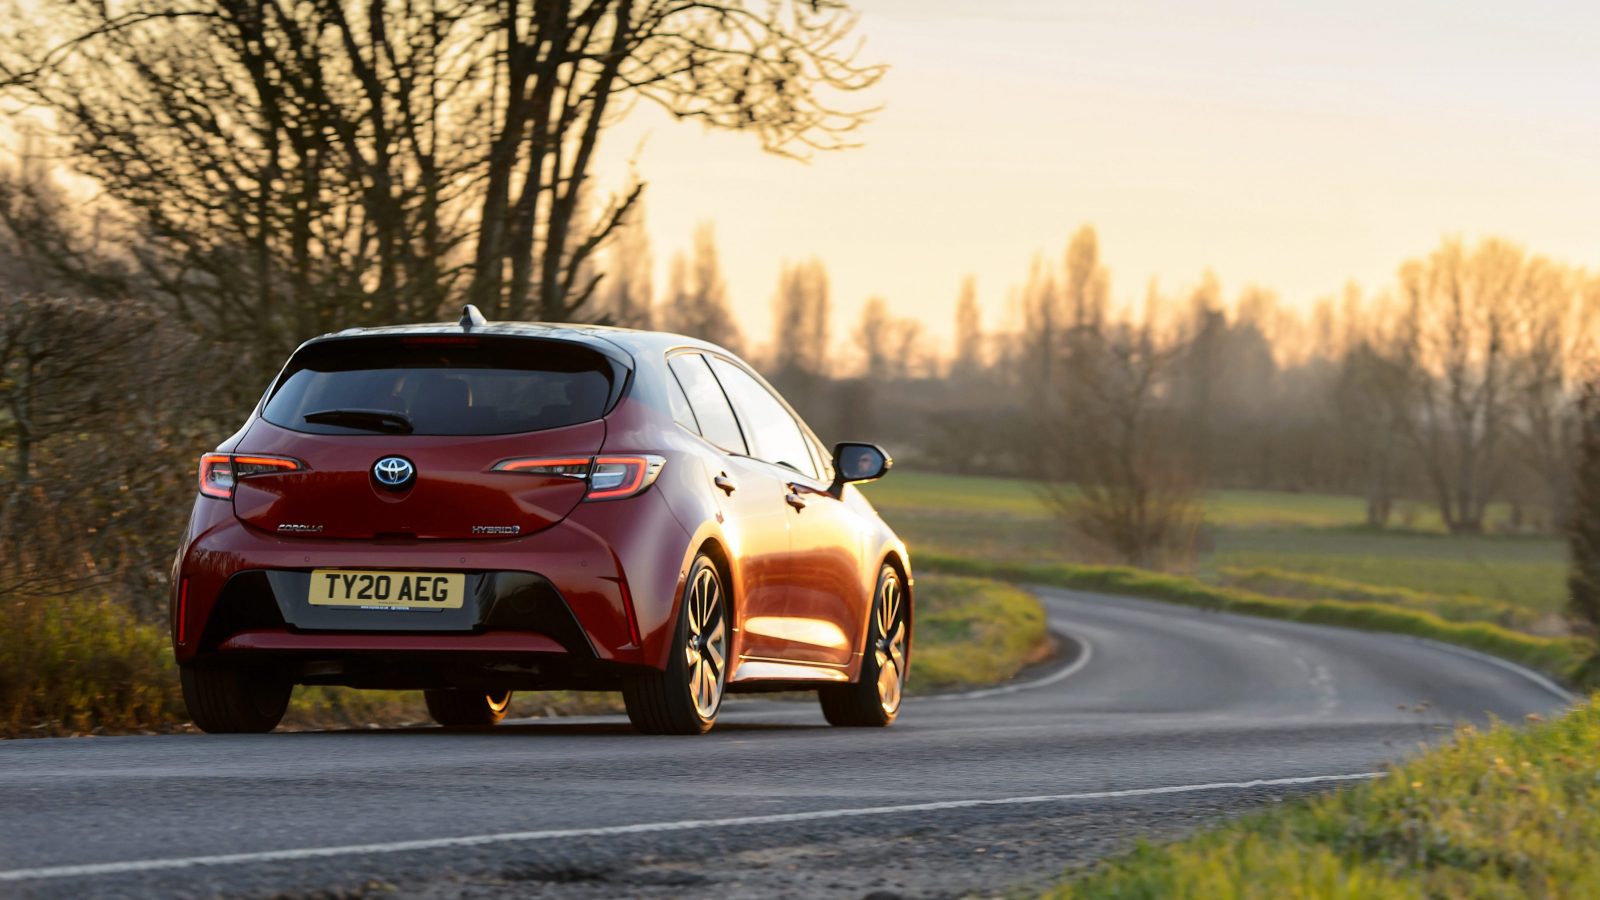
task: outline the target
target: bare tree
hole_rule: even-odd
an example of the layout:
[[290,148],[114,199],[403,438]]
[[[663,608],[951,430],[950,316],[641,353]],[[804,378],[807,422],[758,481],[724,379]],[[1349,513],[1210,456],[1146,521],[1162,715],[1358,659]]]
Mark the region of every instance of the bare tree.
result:
[[1065,327],[1059,292],[1052,272],[1042,257],[1036,255],[1031,264],[1027,280],[1021,292],[1022,330],[1017,341],[1017,350],[1020,386],[1028,406],[1039,409],[1046,418],[1055,414],[1054,406],[1060,399],[1055,388],[1059,377],[1059,363],[1065,349]]
[[1570,517],[1580,418],[1577,403],[1581,377],[1593,368],[1596,356],[1595,328],[1600,322],[1600,279],[1589,278],[1541,258],[1528,260],[1523,292],[1517,302],[1524,324],[1513,333],[1514,366],[1511,429],[1516,455],[1545,486],[1552,525],[1564,526]]
[[671,267],[668,302],[660,312],[666,329],[713,342],[738,353],[742,342],[739,329],[731,314],[719,265],[713,227],[708,221],[697,228],[694,237],[692,258],[687,259],[681,254],[675,255]]
[[1380,345],[1362,341],[1344,355],[1332,394],[1337,433],[1365,501],[1367,526],[1384,528],[1389,522],[1397,498],[1404,487],[1400,441],[1408,411],[1405,407],[1409,379]]
[[882,69],[857,63],[849,44],[855,16],[838,0],[691,3],[678,0],[391,0],[282,4],[257,0],[115,0],[87,4],[48,0],[37,15],[0,25],[0,85],[19,101],[52,110],[64,129],[73,163],[97,181],[151,240],[139,255],[140,278],[125,287],[163,299],[216,340],[251,335],[242,352],[262,370],[300,337],[336,326],[432,317],[457,301],[474,301],[493,317],[562,321],[585,317],[598,279],[585,264],[639,200],[641,184],[626,185],[587,223],[577,214],[602,134],[628,102],[646,101],[714,128],[750,132],[768,151],[795,156],[846,146],[870,110],[844,108],[837,96],[873,85]]
[[1458,240],[1451,239],[1425,260],[1408,261],[1401,269],[1400,285],[1405,306],[1401,321],[1403,340],[1399,365],[1410,374],[1406,432],[1433,493],[1445,526],[1453,533],[1477,533],[1483,531],[1485,512],[1506,472],[1512,386],[1511,336],[1518,323],[1519,303],[1525,295],[1529,270],[1523,251],[1505,241],[1486,240],[1470,251]]
[[[190,471],[190,440],[215,409],[203,384],[213,373],[210,354],[147,305],[16,293],[0,287],[0,449],[0,547],[0,594],[74,591],[93,585],[115,591],[146,614],[158,608],[176,530],[184,520],[171,509],[192,497],[191,481],[171,474]],[[172,395],[186,398],[182,406],[169,402]]]
[[930,367],[932,362],[923,338],[924,329],[921,322],[913,318],[903,317],[892,321],[889,343],[890,352],[889,369],[891,377],[903,380],[913,378]]
[[644,205],[642,201],[633,208],[625,222],[617,228],[614,240],[608,250],[605,280],[602,285],[598,311],[605,320],[614,325],[649,329],[653,321],[653,258],[648,234],[644,224]]
[[1575,488],[1573,509],[1567,525],[1571,562],[1569,582],[1569,612],[1592,630],[1600,630],[1600,380],[1593,380],[1583,389],[1578,406],[1579,418],[1578,440],[1573,479]]
[[794,265],[784,264],[780,271],[778,291],[774,301],[773,366],[779,376],[789,381],[819,378],[825,373],[829,306],[829,284],[826,270],[821,261],[814,258]]
[[860,323],[856,329],[855,340],[863,355],[865,376],[873,382],[879,382],[887,378],[890,368],[891,349],[890,344],[893,325],[885,299],[876,296],[868,299],[863,309]]
[[1074,234],[1065,252],[1062,288],[1067,322],[1071,328],[1098,329],[1105,319],[1109,281],[1108,274],[1100,263],[1097,233],[1092,226],[1084,225]]
[[1123,562],[1143,566],[1179,561],[1192,553],[1195,534],[1201,520],[1200,485],[1188,451],[1183,417],[1162,400],[1185,349],[1181,343],[1160,339],[1150,323],[1139,326],[1120,324],[1079,332],[1063,365],[1061,414],[1042,422],[1043,443],[1036,448],[1046,462],[1042,484],[1045,498],[1062,519]]
[[969,275],[963,280],[957,304],[955,320],[955,351],[952,366],[952,377],[969,380],[981,371],[984,365],[982,322],[977,298],[975,277]]

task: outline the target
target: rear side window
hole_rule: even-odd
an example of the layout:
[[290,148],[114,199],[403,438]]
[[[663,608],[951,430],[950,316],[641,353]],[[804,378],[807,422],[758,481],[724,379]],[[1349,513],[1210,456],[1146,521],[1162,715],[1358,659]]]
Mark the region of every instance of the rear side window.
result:
[[267,421],[296,431],[323,434],[491,435],[539,431],[601,418],[611,394],[613,371],[608,359],[586,348],[554,341],[468,337],[417,336],[330,342],[311,345],[296,355],[262,412]]
[[700,435],[700,428],[683,388],[676,375],[669,373],[667,377],[669,397],[669,401],[674,420],[685,428]]
[[704,358],[698,354],[684,353],[670,358],[669,365],[684,390],[702,435],[709,441],[727,451],[743,454],[747,452],[745,442],[726,396],[708,367]]
[[733,404],[751,447],[749,455],[790,469],[816,479],[817,471],[809,445],[794,418],[783,405],[770,391],[744,370],[720,358],[711,358],[711,366]]

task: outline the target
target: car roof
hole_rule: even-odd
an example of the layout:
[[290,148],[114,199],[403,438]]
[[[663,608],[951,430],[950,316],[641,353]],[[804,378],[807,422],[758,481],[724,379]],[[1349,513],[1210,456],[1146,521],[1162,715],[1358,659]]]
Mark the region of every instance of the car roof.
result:
[[489,321],[483,324],[434,323],[352,328],[322,335],[307,341],[305,345],[356,338],[416,335],[483,335],[564,341],[583,345],[612,357],[624,356],[621,360],[631,367],[633,356],[653,352],[663,353],[677,348],[694,348],[732,355],[729,351],[709,342],[673,333],[580,323],[505,322]]

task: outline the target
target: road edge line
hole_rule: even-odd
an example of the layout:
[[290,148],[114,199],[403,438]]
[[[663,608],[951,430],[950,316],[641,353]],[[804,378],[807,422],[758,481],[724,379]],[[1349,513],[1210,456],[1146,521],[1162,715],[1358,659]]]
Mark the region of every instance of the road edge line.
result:
[[1051,633],[1059,639],[1070,641],[1079,647],[1079,652],[1076,658],[1064,667],[1040,678],[962,692],[907,697],[907,704],[933,701],[950,701],[979,699],[1047,687],[1065,680],[1081,671],[1093,658],[1092,645],[1087,639],[1064,630],[1052,629]]
[[1562,687],[1552,679],[1533,669],[1511,660],[1471,648],[1429,638],[1390,632],[1382,632],[1430,646],[1437,649],[1497,666],[1520,676],[1543,689],[1569,705],[1574,704],[1578,701],[1579,695]]

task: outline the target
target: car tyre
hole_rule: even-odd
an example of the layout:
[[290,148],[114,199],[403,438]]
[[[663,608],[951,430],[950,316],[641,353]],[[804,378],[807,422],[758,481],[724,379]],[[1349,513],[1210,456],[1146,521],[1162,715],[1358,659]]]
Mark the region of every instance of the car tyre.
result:
[[726,687],[729,631],[726,596],[717,567],[709,557],[700,554],[690,567],[665,670],[632,677],[624,685],[623,694],[628,716],[635,729],[643,733],[685,735],[706,733],[713,727]]
[[455,689],[430,689],[424,691],[424,699],[431,718],[439,725],[449,728],[474,728],[494,726],[506,716],[512,695],[511,691],[490,692]]
[[831,725],[845,727],[885,727],[894,721],[900,709],[909,668],[910,642],[910,603],[898,573],[892,566],[885,565],[880,572],[875,590],[872,616],[860,676],[855,683],[829,686],[819,689],[819,698],[824,716]]
[[287,708],[293,685],[279,673],[268,669],[184,666],[180,668],[180,679],[184,700],[192,722],[203,731],[214,734],[249,734],[270,732],[279,724]]

